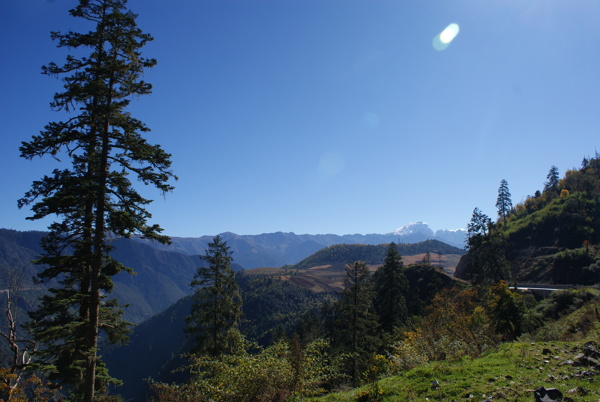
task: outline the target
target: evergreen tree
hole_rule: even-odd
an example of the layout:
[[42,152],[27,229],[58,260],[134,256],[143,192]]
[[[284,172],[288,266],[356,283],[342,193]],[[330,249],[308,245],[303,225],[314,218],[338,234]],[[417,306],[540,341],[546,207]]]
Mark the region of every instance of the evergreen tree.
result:
[[548,175],[547,176],[547,180],[544,186],[544,191],[555,190],[558,188],[559,180],[559,172],[557,167],[553,165],[549,171]]
[[346,265],[346,271],[345,288],[342,293],[340,300],[336,303],[336,314],[334,334],[335,347],[340,351],[349,355],[347,369],[353,384],[357,386],[360,381],[360,375],[366,368],[373,353],[379,348],[379,341],[377,337],[377,329],[378,325],[372,302],[373,298],[373,289],[369,269],[365,262],[361,261]]
[[408,288],[408,282],[404,270],[404,266],[397,248],[396,244],[392,242],[388,247],[384,264],[376,272],[374,276],[375,289],[374,308],[379,318],[379,322],[383,331],[387,333],[392,333],[394,329],[400,327],[404,322],[407,317],[408,312],[404,295]]
[[511,199],[511,195],[509,190],[507,181],[503,178],[498,189],[498,196],[496,204],[498,211],[498,216],[500,220],[504,220],[513,207]]
[[220,236],[216,236],[208,246],[206,254],[200,258],[208,264],[208,266],[198,268],[191,285],[195,290],[191,314],[186,319],[188,332],[195,335],[195,352],[212,356],[234,353],[240,339],[238,328],[242,313],[241,307],[242,303],[234,272],[231,267],[232,259],[230,249]]
[[497,230],[491,219],[477,208],[475,208],[470,222],[467,227],[468,231],[467,245],[468,251],[467,257],[468,273],[468,278],[475,284],[484,286],[496,283],[501,280],[506,280],[509,276],[509,264],[505,257],[506,240],[501,232]]
[[581,164],[581,169],[584,173],[587,170],[590,164],[590,160],[588,158],[584,157]]
[[472,213],[472,217],[467,227],[467,243],[466,248],[470,249],[471,248],[481,243],[488,235],[490,228],[493,224],[490,218],[485,214],[477,208],[475,208]]
[[129,236],[136,234],[165,243],[169,241],[158,225],[148,225],[147,220],[152,217],[145,207],[152,201],[142,197],[131,184],[129,174],[147,185],[153,185],[163,193],[173,190],[168,180],[175,178],[170,170],[170,156],[158,146],[149,144],[140,134],[150,131],[143,122],[132,117],[126,110],[131,98],[151,93],[151,85],[140,79],[144,69],[154,66],[157,61],[141,57],[140,50],[152,37],[142,32],[136,25],[136,15],[125,9],[126,0],[82,0],[69,14],[93,25],[94,29],[84,33],[71,32],[66,33],[52,32],[51,37],[58,42],[58,46],[77,50],[77,56],[69,55],[62,67],[52,62],[43,68],[44,74],[63,78],[64,91],[55,94],[51,106],[54,110],[69,113],[66,121],[50,122],[42,132],[20,146],[21,156],[28,159],[49,155],[60,161],[67,159],[70,166],[34,182],[31,189],[19,202],[20,207],[32,204],[33,220],[55,215],[63,220],[49,225],[50,232],[42,241],[43,254],[37,262],[48,267],[38,276],[42,280],[57,279],[60,285],[42,298],[39,308],[31,314],[31,329],[37,341],[46,346],[38,356],[39,363],[58,378],[74,386],[75,398],[92,401],[111,379],[97,354],[99,338],[103,332],[111,342],[123,340],[129,327],[121,318],[121,310],[116,299],[106,299],[113,287],[112,276],[126,268],[110,257],[110,240],[117,236]]
[[510,289],[504,281],[500,281],[495,285],[490,288],[487,297],[486,310],[493,323],[494,331],[506,340],[512,340],[521,335],[524,323],[523,320],[526,308],[522,295]]

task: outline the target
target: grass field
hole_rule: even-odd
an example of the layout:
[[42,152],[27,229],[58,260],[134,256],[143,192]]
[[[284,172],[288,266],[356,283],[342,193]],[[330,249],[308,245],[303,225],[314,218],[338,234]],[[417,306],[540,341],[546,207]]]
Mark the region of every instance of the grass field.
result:
[[[600,372],[596,367],[572,365],[586,342],[594,342],[596,349],[600,349],[600,319],[596,300],[553,323],[549,327],[521,337],[518,342],[505,343],[487,351],[483,356],[473,359],[464,356],[460,361],[436,361],[421,365],[357,389],[329,394],[313,401],[473,401],[498,400],[530,402],[534,400],[533,390],[539,387],[556,388],[565,396],[576,402],[600,402]],[[569,341],[537,341],[548,337],[550,332],[555,338]],[[584,331],[580,329],[583,322],[589,323]]]
[[[462,401],[467,400],[482,401],[491,397],[495,400],[522,401],[534,401],[533,390],[538,387],[556,388],[575,401],[591,401],[596,402],[600,400],[600,378],[583,374],[588,370],[584,367],[574,367],[564,362],[574,357],[581,349],[582,344],[556,342],[528,343],[505,343],[481,358],[471,360],[467,358],[457,362],[434,362],[412,369],[401,374],[380,380],[376,390],[374,385],[368,385],[350,391],[331,394],[314,400],[325,401],[344,401],[367,400],[398,401]],[[432,385],[435,379],[437,386]]]

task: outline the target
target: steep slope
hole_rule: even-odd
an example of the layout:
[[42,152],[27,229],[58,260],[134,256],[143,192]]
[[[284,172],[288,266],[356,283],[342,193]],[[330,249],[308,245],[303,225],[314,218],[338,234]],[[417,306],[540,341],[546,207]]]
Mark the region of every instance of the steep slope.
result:
[[191,293],[190,283],[197,267],[202,263],[198,256],[190,256],[175,252],[158,250],[145,244],[119,239],[114,243],[115,249],[112,254],[117,260],[136,271],[134,276],[124,272],[120,273],[114,278],[115,283],[114,296],[123,304],[127,304],[126,315],[133,323],[138,323],[165,309],[176,301]]
[[[112,294],[123,304],[129,305],[125,310],[125,319],[134,323],[138,323],[163,310],[173,303],[191,292],[189,284],[197,267],[202,263],[198,256],[193,256],[155,248],[146,243],[135,242],[125,239],[118,239],[112,244],[116,247],[112,254],[116,259],[134,270],[137,274],[131,275],[123,272],[114,277],[115,287]],[[25,310],[29,310],[37,304],[37,299],[43,290],[56,284],[53,282],[41,284],[34,283],[33,279],[43,268],[31,263],[41,252],[39,245],[44,232],[22,232],[0,229],[0,290],[6,289],[12,273],[23,276],[20,295]],[[242,269],[236,265],[236,269]]]
[[40,245],[40,241],[45,232],[23,232],[5,229],[0,229],[0,289],[4,289],[8,286],[9,271],[14,271],[22,274],[27,287],[31,286],[31,277],[35,275],[38,269],[32,262],[41,251]]
[[[567,171],[563,179],[551,186],[547,185],[543,192],[538,191],[534,197],[528,197],[525,202],[516,206],[506,219],[491,227],[489,237],[504,246],[500,249],[509,264],[513,279],[519,282],[549,284],[562,284],[587,285],[600,284],[600,160],[598,155],[590,160],[585,159],[582,169]],[[472,249],[460,262],[456,273],[457,277],[468,279],[477,268],[472,263]]]
[[[190,341],[184,334],[185,316],[189,314],[191,306],[191,297],[188,296],[167,309],[136,327],[128,345],[105,351],[103,355],[111,374],[124,382],[123,386],[113,390],[126,400],[135,401],[148,400],[148,385],[145,379],[151,378],[157,381],[182,383],[186,381],[185,374],[172,371],[185,365],[186,361],[179,355],[190,351]],[[306,317],[317,317],[325,300],[335,299],[336,295],[329,293],[317,293],[287,281],[268,276],[257,277],[250,274],[254,270],[249,270],[238,277],[243,301],[244,318],[241,329],[249,339],[265,346],[279,333],[291,334]],[[406,295],[410,314],[420,314],[436,293],[443,289],[463,284],[434,266],[420,264],[407,267],[406,274],[409,284]]]
[[103,358],[109,369],[111,375],[123,381],[124,385],[116,389],[115,393],[121,394],[125,400],[148,400],[147,396],[148,384],[143,380],[151,377],[156,380],[167,381],[182,380],[171,374],[172,370],[185,364],[180,355],[189,352],[191,346],[184,331],[185,323],[184,318],[189,315],[192,303],[192,296],[186,296],[162,312],[136,326],[127,345],[103,351]]
[[[35,283],[33,279],[41,268],[32,262],[41,253],[39,242],[44,232],[21,232],[12,230],[0,229],[0,307],[5,308],[5,299],[7,290],[11,288],[11,282],[19,281],[18,292],[13,291],[12,296],[16,298],[16,303],[19,309],[17,313],[18,323],[22,324],[26,317],[25,312],[32,310],[37,304],[37,300],[43,293],[47,286],[52,286],[56,284],[55,279],[44,285]],[[0,315],[0,327],[5,327],[6,317],[4,313]]]
[[[124,382],[123,386],[116,389],[115,393],[121,394],[125,400],[148,401],[148,385],[144,380],[150,377],[158,381],[171,382],[185,382],[185,374],[172,372],[187,362],[179,356],[191,350],[191,342],[184,332],[186,316],[190,314],[192,302],[191,296],[187,296],[171,306],[163,312],[145,321],[135,328],[128,345],[107,350],[103,353],[105,361],[112,375]],[[306,311],[317,310],[327,295],[318,294],[290,283],[269,278],[259,278],[240,275],[238,279],[243,300],[244,319],[240,329],[250,339],[261,345],[269,344],[278,331],[293,332]]]

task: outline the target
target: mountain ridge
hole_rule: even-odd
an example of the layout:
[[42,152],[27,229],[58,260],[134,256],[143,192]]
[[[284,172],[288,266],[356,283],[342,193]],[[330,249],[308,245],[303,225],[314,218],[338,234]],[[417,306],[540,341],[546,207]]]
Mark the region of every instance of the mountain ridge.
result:
[[[247,269],[263,267],[278,267],[295,264],[325,247],[338,244],[355,244],[376,245],[394,242],[398,244],[412,244],[430,240],[437,240],[455,247],[463,248],[466,235],[466,231],[462,229],[454,230],[438,230],[434,233],[426,223],[420,221],[405,225],[395,231],[383,234],[348,234],[344,235],[328,234],[296,234],[292,232],[277,232],[252,235],[241,235],[231,232],[225,232],[219,234],[233,252],[234,261]],[[153,247],[175,251],[190,255],[201,255],[214,236],[205,235],[198,237],[171,237],[172,244],[168,246],[152,243]]]
[[[120,303],[130,305],[125,311],[125,317],[129,322],[138,323],[163,310],[192,291],[189,285],[198,266],[203,265],[199,255],[204,255],[206,249],[213,236],[205,236],[198,238],[173,238],[173,246],[168,246],[138,238],[127,239],[119,238],[113,240],[113,257],[136,272],[135,276],[123,272],[115,276],[115,288],[113,294]],[[250,235],[239,235],[229,232],[221,235],[233,252],[234,271],[264,267],[281,267],[295,264],[324,248],[336,244],[356,244],[362,242],[374,245],[399,241],[396,235],[298,235],[291,233],[278,232],[270,234]],[[40,291],[55,284],[34,285],[32,278],[40,271],[41,267],[31,263],[42,251],[40,247],[40,239],[47,233],[39,231],[22,232],[10,229],[0,229],[0,289],[7,289],[11,270],[23,273],[25,288],[30,289],[26,295],[28,304],[35,305]]]

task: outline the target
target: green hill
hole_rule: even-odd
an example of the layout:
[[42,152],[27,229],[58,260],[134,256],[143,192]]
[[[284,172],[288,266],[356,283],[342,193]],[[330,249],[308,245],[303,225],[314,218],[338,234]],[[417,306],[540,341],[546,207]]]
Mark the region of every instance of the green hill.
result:
[[[538,191],[513,209],[508,216],[491,227],[490,236],[496,239],[510,267],[512,279],[520,283],[589,285],[600,284],[600,159],[597,154],[595,158],[585,159],[581,169],[568,170],[562,179],[551,185],[547,184],[543,192]],[[466,279],[472,277],[475,266],[468,261],[473,259],[473,249],[463,259],[457,268],[457,276]]]
[[[327,265],[343,270],[345,265],[352,262],[361,260],[370,265],[379,265],[383,264],[386,252],[387,244],[372,245],[352,244],[337,244],[322,249],[294,265],[292,268],[298,270]],[[443,255],[450,254],[460,255],[464,254],[464,250],[446,244],[436,240],[429,240],[412,244],[397,244],[398,252],[403,256],[422,254],[429,252],[432,256],[432,259],[439,254]]]
[[[278,268],[258,268],[246,270],[246,274],[250,276],[270,276],[284,281],[288,281],[303,288],[309,289],[315,292],[338,292],[344,289],[345,266],[355,261],[365,261],[373,273],[384,261],[387,244],[373,245],[351,244],[339,244],[326,247],[309,256],[295,265]],[[418,274],[411,275],[415,278],[415,283],[425,276],[432,280],[446,285],[448,281],[452,281],[448,274],[452,274],[460,258],[466,251],[435,240],[429,240],[412,244],[398,244],[397,246],[407,270]],[[427,257],[429,252],[430,264],[421,264]]]

